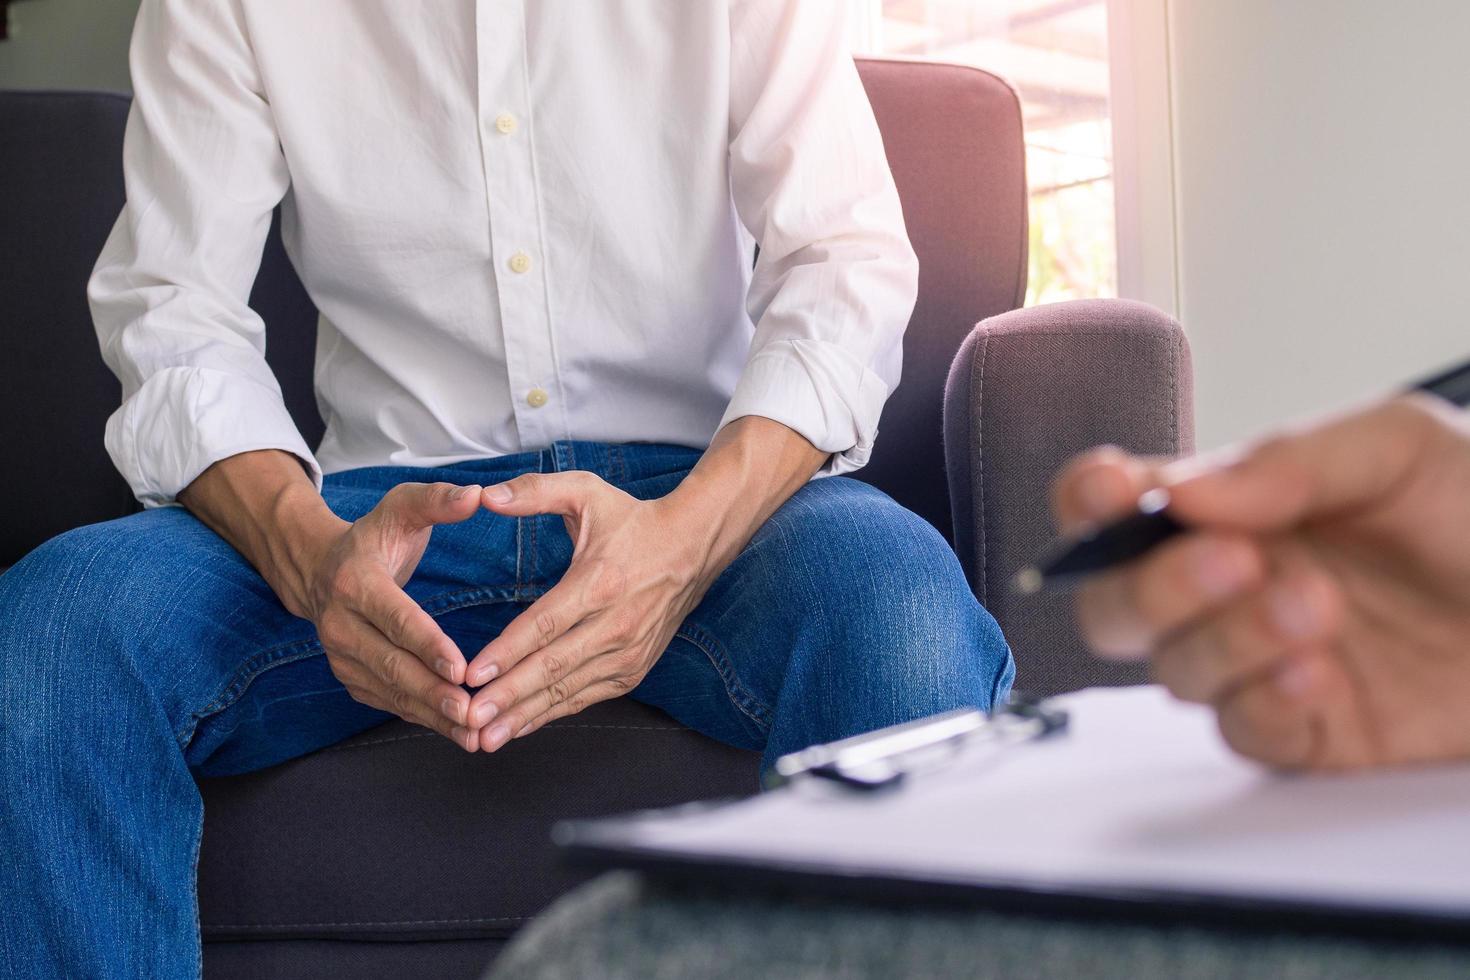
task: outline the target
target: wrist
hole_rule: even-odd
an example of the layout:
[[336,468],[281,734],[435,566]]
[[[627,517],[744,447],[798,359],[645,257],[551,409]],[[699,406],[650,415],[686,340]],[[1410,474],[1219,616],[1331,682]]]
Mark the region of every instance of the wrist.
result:
[[660,511],[660,525],[668,529],[669,540],[680,543],[688,576],[695,580],[711,577],[724,567],[754,531],[749,518],[739,513],[738,493],[693,471],[673,492],[651,503]]
[[827,456],[791,428],[768,419],[752,416],[736,420],[719,431],[705,455],[674,491],[660,501],[669,509],[671,526],[701,551],[701,569],[711,578],[736,557],[762,524],[816,472]]
[[259,570],[291,614],[314,619],[316,585],[321,570],[335,546],[351,527],[351,523],[335,516],[313,487],[294,485],[279,489],[269,504],[264,566]]

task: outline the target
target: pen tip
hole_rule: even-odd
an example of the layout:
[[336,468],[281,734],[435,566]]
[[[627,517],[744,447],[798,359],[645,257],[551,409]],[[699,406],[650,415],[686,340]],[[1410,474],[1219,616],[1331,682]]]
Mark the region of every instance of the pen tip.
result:
[[1040,571],[1033,566],[1028,566],[1016,574],[1012,580],[1012,584],[1015,591],[1023,595],[1032,595],[1037,593],[1041,590],[1043,583],[1043,577]]

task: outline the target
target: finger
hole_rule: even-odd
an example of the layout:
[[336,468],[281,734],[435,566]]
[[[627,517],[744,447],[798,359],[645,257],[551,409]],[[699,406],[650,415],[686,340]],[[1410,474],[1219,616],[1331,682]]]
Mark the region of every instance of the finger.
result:
[[[370,670],[355,662],[345,659],[333,665],[334,672],[342,682],[349,695],[359,702],[383,711],[396,714],[386,687]],[[479,731],[454,723],[442,714],[428,711],[418,704],[409,705],[407,714],[399,714],[400,718],[442,734],[467,751],[473,752],[478,749]]]
[[1142,494],[1158,485],[1161,463],[1132,456],[1113,446],[1105,446],[1081,455],[1066,466],[1052,485],[1052,509],[1062,533],[1075,533],[1085,526],[1094,525],[1119,516],[1134,507]]
[[477,485],[461,486],[448,483],[402,483],[390,489],[379,505],[369,516],[375,515],[380,519],[393,521],[405,527],[417,529],[442,524],[456,523],[468,519],[479,510],[481,503],[481,488]]
[[612,490],[611,486],[589,472],[570,471],[545,474],[540,473],[526,474],[501,484],[485,488],[482,494],[483,505],[497,513],[509,516],[527,516],[543,514],[571,515],[577,512],[594,493]]
[[360,602],[359,612],[394,645],[411,653],[448,683],[458,685],[464,682],[466,664],[464,656],[457,646],[443,631],[436,621],[415,602],[385,573],[374,580]]
[[559,682],[533,692],[517,701],[513,707],[497,716],[481,733],[481,744],[485,751],[492,752],[523,732],[533,720],[558,709],[563,716],[581,712],[594,703],[624,694],[633,686],[629,681],[615,674],[613,658],[603,657],[588,664]]
[[438,716],[456,725],[468,727],[469,695],[460,686],[447,682],[429,670],[417,657],[394,644],[367,621],[363,620],[355,659],[362,663],[378,682],[380,696],[386,700],[389,710],[409,721],[416,711],[425,717]]
[[1152,651],[1163,637],[1192,620],[1261,584],[1265,575],[1265,559],[1256,545],[1244,537],[1198,532],[1163,544],[1148,556],[1121,569],[1099,575],[1083,584],[1077,593],[1076,609],[1079,626],[1094,651],[1105,657],[1122,658],[1140,657]]
[[1271,673],[1234,691],[1217,707],[1220,732],[1229,746],[1241,755],[1287,770],[1322,768],[1331,764],[1333,757],[1328,716],[1332,700],[1343,698],[1345,680],[1326,648],[1317,647],[1299,652]]
[[583,668],[585,664],[610,650],[612,642],[597,640],[593,631],[586,625],[569,630],[554,641],[511,667],[476,693],[470,701],[468,724],[472,727],[482,727],[509,711],[521,701],[541,691],[564,684],[569,677]]
[[1322,577],[1298,573],[1270,584],[1167,637],[1153,656],[1154,678],[1182,700],[1204,703],[1218,703],[1234,689],[1283,667],[1299,649],[1323,643],[1334,633],[1341,614],[1341,604],[1336,589]]
[[617,698],[627,694],[630,687],[625,683],[606,681],[590,685],[581,692],[581,697],[575,701],[567,701],[556,704],[524,726],[514,734],[514,738],[522,738],[533,733],[551,722],[580,712],[593,704]]
[[1164,474],[1170,485],[1172,511],[1187,523],[1208,524],[1252,531],[1271,531],[1291,527],[1309,517],[1345,511],[1371,503],[1392,490],[1424,460],[1435,456],[1439,438],[1463,422],[1449,419],[1447,406],[1425,396],[1408,396],[1280,435],[1237,451],[1225,465],[1197,467]]
[[468,686],[479,687],[505,674],[529,656],[546,648],[585,619],[592,610],[585,586],[585,574],[574,564],[558,584],[549,590],[515,618],[501,633],[478,653],[468,666],[466,673]]

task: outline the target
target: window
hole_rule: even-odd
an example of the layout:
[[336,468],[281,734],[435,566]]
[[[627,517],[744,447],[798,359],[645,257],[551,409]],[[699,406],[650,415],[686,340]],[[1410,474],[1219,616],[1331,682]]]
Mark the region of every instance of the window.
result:
[[1025,118],[1031,225],[1028,304],[1118,295],[1118,278],[1109,82],[1108,7],[1106,0],[854,0],[862,7],[857,45],[865,53],[928,58],[978,66],[1006,78],[1020,93]]

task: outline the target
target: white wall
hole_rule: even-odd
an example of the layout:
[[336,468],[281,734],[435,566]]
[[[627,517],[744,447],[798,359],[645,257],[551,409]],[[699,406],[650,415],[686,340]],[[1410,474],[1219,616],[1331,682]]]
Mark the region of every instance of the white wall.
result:
[[128,92],[127,47],[139,0],[21,0],[10,7],[11,40],[0,41],[0,89],[96,89]]
[[1177,214],[1179,310],[1195,352],[1200,446],[1205,449],[1261,430],[1279,420],[1344,404],[1470,353],[1470,60],[1470,1],[1452,0],[1168,0]]

